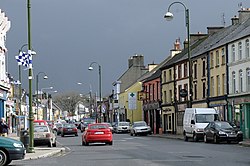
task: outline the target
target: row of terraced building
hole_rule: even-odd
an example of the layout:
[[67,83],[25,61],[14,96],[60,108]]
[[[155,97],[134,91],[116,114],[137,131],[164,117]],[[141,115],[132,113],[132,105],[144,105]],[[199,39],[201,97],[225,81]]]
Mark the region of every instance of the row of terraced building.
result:
[[[162,133],[182,134],[183,130],[182,125],[183,117],[185,109],[190,102],[193,107],[212,107],[219,111],[220,116],[222,120],[232,121],[239,125],[244,133],[245,138],[249,138],[250,134],[249,130],[250,126],[250,9],[243,8],[239,11],[239,15],[232,18],[232,24],[227,27],[207,27],[207,34],[190,34],[190,58],[188,55],[187,42],[184,42],[184,48],[181,49],[179,40],[176,40],[174,47],[167,58],[159,64],[151,64],[146,67],[144,65],[144,55],[134,55],[128,61],[128,70],[123,73],[113,84],[113,92],[112,96],[113,102],[113,106],[109,113],[114,121],[131,120],[129,121],[145,120],[151,127],[155,134]],[[129,95],[135,92],[137,99],[136,104],[136,108],[130,110]],[[179,93],[188,92],[187,97],[183,97]],[[191,67],[191,73],[189,73],[189,67]],[[188,85],[190,80],[191,86]]]

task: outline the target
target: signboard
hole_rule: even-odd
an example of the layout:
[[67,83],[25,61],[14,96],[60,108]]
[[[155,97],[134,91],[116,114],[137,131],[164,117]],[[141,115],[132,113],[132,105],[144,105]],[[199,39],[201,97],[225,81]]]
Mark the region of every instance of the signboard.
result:
[[185,97],[189,94],[188,93],[186,89],[181,89],[179,93],[179,94],[181,97]]
[[136,106],[137,102],[136,104],[137,98],[137,97],[136,93],[130,92],[132,93],[128,93],[128,109],[132,110],[136,110]]

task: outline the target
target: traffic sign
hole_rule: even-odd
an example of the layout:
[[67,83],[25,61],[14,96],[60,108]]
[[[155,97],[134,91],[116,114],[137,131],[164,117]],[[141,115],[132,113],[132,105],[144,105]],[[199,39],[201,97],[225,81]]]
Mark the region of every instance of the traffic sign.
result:
[[128,109],[132,110],[136,110],[136,106],[137,102],[136,104],[137,98],[137,94],[133,92],[129,93],[128,94]]

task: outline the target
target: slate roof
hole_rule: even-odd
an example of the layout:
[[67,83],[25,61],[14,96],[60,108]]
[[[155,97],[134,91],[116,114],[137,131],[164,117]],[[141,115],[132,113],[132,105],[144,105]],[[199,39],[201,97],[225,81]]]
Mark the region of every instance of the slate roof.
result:
[[[193,58],[203,54],[209,51],[217,48],[222,46],[246,36],[250,36],[250,18],[244,22],[229,26],[222,29],[217,32],[212,34],[205,38],[199,40],[190,46],[190,57]],[[187,49],[184,49],[182,52],[176,55],[165,64],[161,69],[164,69],[170,67],[170,66],[182,61],[188,59]]]

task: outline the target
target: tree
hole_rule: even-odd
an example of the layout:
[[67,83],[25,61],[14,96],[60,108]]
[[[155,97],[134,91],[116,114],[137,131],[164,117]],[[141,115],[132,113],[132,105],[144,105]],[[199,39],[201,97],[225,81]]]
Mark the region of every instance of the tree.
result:
[[77,107],[77,103],[80,101],[83,101],[81,102],[86,103],[87,99],[86,101],[87,97],[86,96],[82,97],[78,94],[74,92],[71,92],[67,93],[58,95],[53,98],[53,102],[55,102],[63,111],[67,111],[71,116],[74,116],[75,114],[75,108]]

